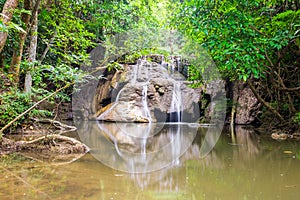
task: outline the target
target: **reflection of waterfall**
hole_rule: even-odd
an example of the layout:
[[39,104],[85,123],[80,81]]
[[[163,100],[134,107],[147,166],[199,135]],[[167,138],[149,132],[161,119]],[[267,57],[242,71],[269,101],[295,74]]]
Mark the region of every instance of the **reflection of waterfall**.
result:
[[[179,164],[178,159],[187,149],[191,145],[198,128],[190,127],[186,124],[169,124],[145,123],[141,124],[127,123],[100,123],[96,121],[90,121],[89,123],[92,129],[89,130],[89,138],[81,138],[90,148],[93,156],[105,164],[116,169],[132,173],[144,173],[158,170],[170,165]],[[81,130],[79,126],[79,133]]]
[[147,100],[147,95],[148,87],[146,83],[144,86],[143,84],[142,95],[142,102],[144,110],[145,116],[148,120],[149,123],[151,123],[151,116],[150,111],[148,107]]
[[181,88],[181,82],[177,81],[174,81],[173,89],[172,100],[170,107],[170,122],[180,122],[182,121],[181,116],[182,105]]
[[180,150],[181,146],[180,144],[181,140],[180,138],[181,136],[181,126],[179,125],[180,126],[176,126],[175,130],[174,127],[170,127],[169,130],[169,131],[171,135],[171,140],[172,140],[174,145],[172,145],[172,154],[173,158],[177,158],[173,160],[173,164],[178,165],[179,163],[179,159],[181,148]]
[[[141,153],[142,161],[146,161],[147,155],[147,141],[149,137],[150,139],[151,132],[151,128],[152,128],[150,118],[149,121],[150,123],[148,124],[147,125],[146,131],[144,133],[142,138],[141,139]],[[145,169],[147,169],[147,165],[146,164]]]

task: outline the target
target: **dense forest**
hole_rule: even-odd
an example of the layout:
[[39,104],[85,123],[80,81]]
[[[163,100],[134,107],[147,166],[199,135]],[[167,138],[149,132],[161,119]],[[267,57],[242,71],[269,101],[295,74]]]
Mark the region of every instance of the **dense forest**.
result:
[[[55,119],[57,115],[57,107],[63,102],[69,102],[73,83],[85,81],[90,75],[80,69],[82,65],[89,65],[89,53],[99,44],[104,44],[108,37],[133,29],[139,28],[150,32],[158,28],[173,29],[178,31],[202,46],[209,53],[226,82],[242,81],[246,83],[263,106],[261,113],[258,117],[261,122],[272,121],[272,126],[289,127],[295,132],[300,123],[300,5],[298,0],[240,0],[219,0],[215,1],[197,0],[184,1],[178,0],[142,0],[138,1],[130,0],[74,0],[0,0],[1,13],[0,18],[0,114],[0,136],[12,132],[20,125],[29,122],[31,118],[50,118]],[[201,79],[201,70],[195,68],[190,70],[188,77],[192,81]],[[227,102],[231,107],[235,106],[234,98]],[[141,55],[148,52],[142,49],[134,54]],[[52,106],[40,106],[45,101]]]

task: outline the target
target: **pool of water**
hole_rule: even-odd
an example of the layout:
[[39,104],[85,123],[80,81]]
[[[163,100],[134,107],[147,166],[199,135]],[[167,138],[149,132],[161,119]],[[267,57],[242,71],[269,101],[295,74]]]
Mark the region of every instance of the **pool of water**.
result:
[[[125,170],[126,161],[119,161],[117,151],[113,151],[115,146],[112,139],[106,136],[108,143],[95,142],[97,134],[87,132],[85,136],[79,134],[79,138],[92,146],[91,152],[77,160],[68,164],[42,162],[25,157],[19,154],[0,157],[0,199],[60,199],[123,200],[141,199],[145,200],[160,199],[199,200],[203,199],[214,200],[220,199],[229,200],[240,199],[244,200],[263,199],[279,199],[290,200],[299,199],[300,193],[300,143],[296,141],[276,141],[264,136],[257,135],[252,129],[245,129],[236,126],[234,141],[225,130],[219,137],[215,137],[216,143],[208,154],[201,154],[201,148],[205,143],[210,142],[210,137],[205,137],[213,132],[207,132],[207,128],[199,128],[194,135],[183,127],[179,128],[162,128],[155,135],[145,131],[151,139],[145,141],[141,135],[138,139],[139,148],[126,148],[127,144],[119,147],[121,152],[134,152],[135,159],[140,159],[139,163],[149,163],[139,168]],[[165,152],[169,152],[172,162],[165,163],[159,168],[151,164],[158,160],[166,158]],[[110,161],[114,160],[120,163],[117,167],[108,162],[100,162],[103,158]],[[122,124],[120,128],[133,131],[133,127]],[[112,128],[103,128],[113,134]],[[107,154],[103,157],[99,157],[99,154]],[[144,130],[142,126],[137,130]]]

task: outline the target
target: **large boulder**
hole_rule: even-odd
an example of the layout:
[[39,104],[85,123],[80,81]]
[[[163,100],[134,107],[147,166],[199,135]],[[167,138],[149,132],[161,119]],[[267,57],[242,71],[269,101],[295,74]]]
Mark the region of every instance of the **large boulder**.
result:
[[254,122],[260,111],[262,105],[261,104],[255,96],[250,88],[244,82],[240,81],[236,81],[234,84],[233,89],[233,99],[237,100],[236,105],[237,103],[235,118],[235,123],[238,124],[250,124]]
[[183,75],[178,72],[173,70],[174,67],[140,59],[135,65],[123,65],[123,71],[112,75],[109,80],[98,86],[95,103],[98,110],[97,115],[97,120],[108,121],[133,122],[155,122],[178,121],[196,121],[199,117],[199,110],[198,105],[200,97],[200,89],[192,89],[188,84]]

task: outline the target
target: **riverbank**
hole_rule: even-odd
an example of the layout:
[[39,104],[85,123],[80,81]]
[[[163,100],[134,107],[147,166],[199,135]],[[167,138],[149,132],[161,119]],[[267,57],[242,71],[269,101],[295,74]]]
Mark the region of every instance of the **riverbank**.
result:
[[35,120],[28,120],[32,122],[26,124],[22,124],[20,128],[19,126],[15,131],[11,133],[7,133],[0,141],[0,155],[12,154],[17,152],[34,155],[39,155],[35,156],[40,158],[48,159],[59,156],[66,157],[72,157],[75,155],[88,153],[89,149],[87,146],[72,136],[72,132],[76,131],[76,127],[64,124],[60,122],[53,120],[47,119],[39,120]]

